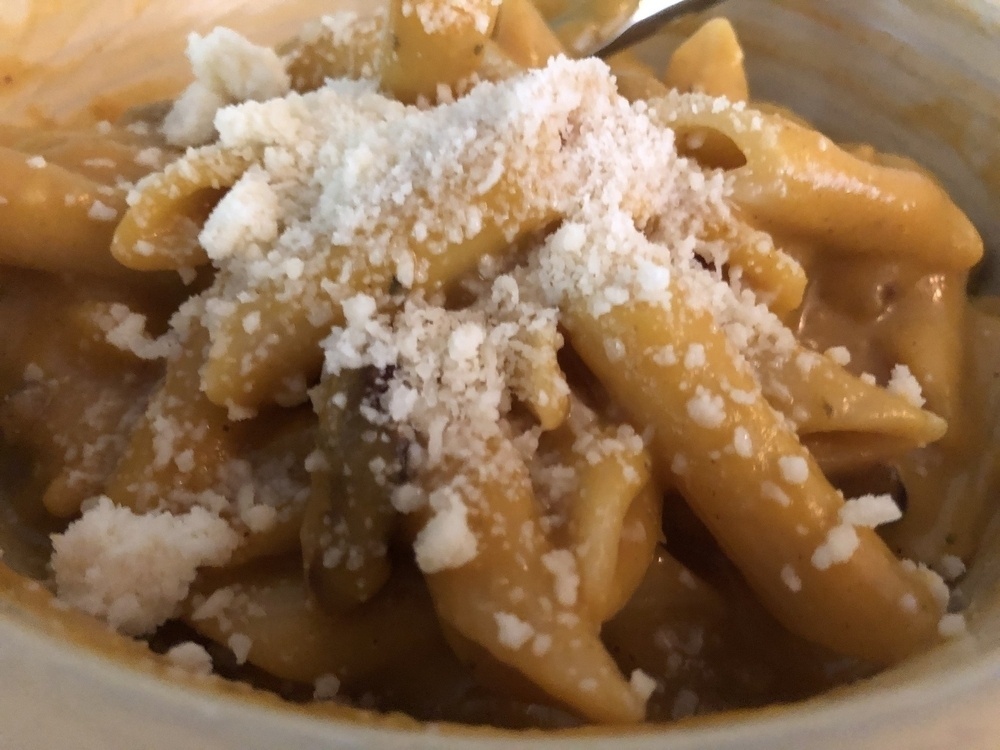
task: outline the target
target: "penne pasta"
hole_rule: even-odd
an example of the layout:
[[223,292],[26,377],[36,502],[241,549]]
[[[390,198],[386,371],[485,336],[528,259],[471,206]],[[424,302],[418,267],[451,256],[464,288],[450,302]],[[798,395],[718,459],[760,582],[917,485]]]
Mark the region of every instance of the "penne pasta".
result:
[[[805,698],[892,666],[965,631],[960,599],[948,588],[972,561],[1000,479],[996,442],[998,303],[968,299],[967,280],[984,247],[976,230],[930,175],[908,160],[833,142],[796,116],[750,98],[741,47],[729,22],[713,18],[676,49],[662,77],[630,53],[603,60],[571,58],[591,31],[569,9],[525,0],[392,0],[367,12],[337,12],[313,22],[275,52],[222,28],[188,41],[194,80],[170,106],[138,107],[123,122],[61,131],[0,126],[0,455],[13,500],[0,516],[5,565],[46,580],[60,606],[77,608],[146,643],[163,660],[277,693],[327,718],[402,711],[419,720],[543,728],[660,722]],[[602,4],[599,17],[612,24],[624,9]]]

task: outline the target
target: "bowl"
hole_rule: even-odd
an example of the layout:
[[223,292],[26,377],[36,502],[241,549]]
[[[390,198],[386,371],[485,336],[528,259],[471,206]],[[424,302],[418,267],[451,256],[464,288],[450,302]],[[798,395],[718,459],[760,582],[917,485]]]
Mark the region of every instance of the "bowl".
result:
[[[971,604],[967,612],[969,637],[947,643],[871,679],[806,701],[663,726],[520,734],[433,725],[418,729],[390,717],[370,721],[318,719],[271,701],[166,678],[135,650],[114,657],[111,636],[95,626],[70,639],[26,597],[0,601],[0,669],[6,678],[0,688],[0,747],[28,750],[70,747],[80,750],[196,748],[200,750],[397,748],[445,750],[503,748],[516,741],[533,747],[716,750],[786,747],[833,748],[996,748],[1000,718],[994,709],[1000,700],[1000,524],[994,523],[962,587]],[[842,0],[732,0],[715,11],[732,19],[745,46],[754,96],[791,107],[837,140],[870,142],[879,149],[911,156],[933,171],[981,231],[988,254],[974,281],[976,292],[1000,293],[1000,20],[1000,5],[994,0],[928,3],[923,0]],[[328,4],[312,0],[256,3],[251,12],[228,0],[197,8],[164,2],[36,3],[14,1],[0,7],[0,49],[18,49],[16,60],[0,54],[0,65],[26,73],[0,92],[7,120],[40,114],[61,119],[79,117],[95,103],[111,109],[114,97],[101,98],[101,92],[143,92],[152,98],[175,91],[186,70],[180,53],[187,30],[229,21],[259,41],[276,42]],[[61,71],[58,84],[44,86],[30,72],[38,64]],[[668,32],[658,46],[647,44],[643,54],[661,59],[679,36]]]

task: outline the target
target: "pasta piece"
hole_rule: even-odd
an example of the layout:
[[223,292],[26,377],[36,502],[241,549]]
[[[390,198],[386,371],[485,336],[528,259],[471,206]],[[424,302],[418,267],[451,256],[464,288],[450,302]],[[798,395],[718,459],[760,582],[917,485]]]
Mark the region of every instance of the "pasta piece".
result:
[[375,426],[363,416],[364,397],[369,389],[378,385],[377,373],[372,370],[348,372],[338,378],[328,378],[313,391],[314,404],[320,424],[318,449],[322,464],[311,473],[311,493],[305,509],[300,536],[306,579],[319,602],[330,611],[346,611],[371,599],[388,580],[391,572],[388,548],[398,515],[389,501],[393,482],[402,469],[398,456],[399,449],[391,435]]
[[747,80],[743,64],[744,55],[731,23],[725,18],[714,18],[708,21],[683,42],[673,53],[663,77],[664,83],[669,87],[684,92],[700,92],[715,97],[723,97],[731,102],[746,101],[749,97]]
[[184,620],[198,632],[235,652],[238,663],[247,662],[281,678],[311,684],[326,676],[334,676],[345,691],[394,683],[393,674],[425,652],[440,653],[440,636],[426,592],[413,570],[397,571],[380,595],[348,615],[332,614],[311,604],[298,561],[287,557],[223,574],[203,575],[186,605]]
[[367,14],[341,12],[309,23],[289,45],[285,52],[284,60],[293,90],[303,92],[313,91],[321,87],[328,78],[374,78],[380,67],[380,56],[386,21],[384,12]]
[[[252,409],[261,403],[271,400],[287,379],[303,372],[313,375],[318,372],[321,358],[319,343],[328,330],[343,320],[339,306],[325,294],[324,289],[331,279],[341,279],[349,273],[345,287],[383,293],[392,287],[396,263],[362,266],[357,255],[335,248],[326,257],[325,269],[307,278],[303,297],[317,300],[323,307],[318,311],[283,302],[280,283],[265,283],[250,302],[237,303],[231,313],[221,320],[213,332],[213,341],[202,376],[202,389],[213,403]],[[423,275],[414,287],[435,291],[472,270],[483,257],[502,253],[508,246],[499,227],[486,225],[476,236],[455,244],[442,253],[434,254],[414,248],[418,262],[423,263]],[[548,215],[527,218],[524,232],[546,223]],[[250,334],[244,322],[249,316],[259,323]],[[251,352],[246,358],[241,352]]]
[[[751,376],[734,361],[723,338],[704,314],[676,293],[667,311],[639,303],[624,304],[598,319],[578,301],[567,304],[564,320],[574,347],[615,398],[638,423],[655,427],[654,454],[661,467],[673,467],[673,481],[766,606],[791,631],[835,650],[881,664],[894,663],[935,641],[943,607],[919,572],[908,572],[869,528],[844,531],[839,515],[843,503],[793,435],[762,401],[734,400],[721,385],[751,394],[757,390]],[[683,362],[659,364],[643,357],[629,357],[627,368],[608,358],[604,340],[620,340],[626,352],[647,352],[697,341],[704,348],[707,367],[688,371]],[[782,581],[781,570],[788,564],[796,567],[802,586],[794,592]],[[900,605],[904,596],[916,603],[913,609]],[[841,535],[850,539],[847,545],[835,545]],[[738,497],[726,489],[740,487]]]
[[958,412],[959,386],[965,354],[965,337],[953,334],[964,329],[968,302],[965,293],[967,278],[966,273],[930,274],[917,281],[913,288],[899,295],[879,326],[871,332],[889,361],[905,366],[920,389],[919,398],[924,399],[928,408],[949,419]]
[[997,356],[1000,351],[1000,321],[994,299],[974,301],[964,318],[964,337],[966,358],[957,389],[962,407],[953,419],[949,433],[941,442],[904,458],[897,463],[906,492],[907,511],[899,522],[886,530],[887,540],[904,554],[929,565],[938,566],[944,556],[949,555],[968,562],[973,559],[994,504],[996,482],[1000,479],[1000,456],[996,449],[996,428],[1000,407],[1000,397],[994,386],[1000,367]]
[[[558,430],[543,437],[540,446],[541,455],[554,454],[545,462],[554,461],[543,474],[559,478],[569,472],[574,479],[572,489],[560,499],[548,498],[545,502],[563,521],[551,535],[556,544],[573,552],[579,577],[579,595],[590,617],[598,623],[609,620],[632,595],[648,568],[660,536],[661,494],[650,476],[650,459],[636,435],[633,446],[620,439],[618,431],[599,418],[580,402],[574,400],[570,420]],[[545,489],[536,482],[536,495],[543,498]],[[603,449],[603,445],[621,445],[615,450]]]
[[0,262],[8,265],[57,272],[81,272],[120,276],[128,272],[108,253],[108,245],[117,221],[125,209],[124,194],[113,189],[106,196],[102,184],[44,159],[0,146],[0,234],[5,238],[0,248]]
[[544,66],[549,59],[565,53],[565,48],[549,27],[532,0],[504,0],[501,6],[493,36],[493,40],[502,52],[521,68],[539,68]]
[[[221,272],[210,295],[225,301],[213,310],[209,324],[212,344],[202,376],[203,390],[214,403],[250,410],[273,399],[283,380],[301,373],[317,374],[320,357],[318,345],[325,332],[343,320],[341,301],[357,291],[381,296],[408,289],[430,293],[449,287],[486,259],[512,252],[512,242],[546,226],[557,216],[557,203],[563,196],[551,178],[554,165],[588,147],[583,136],[566,141],[562,132],[580,105],[573,100],[559,100],[552,115],[542,118],[528,114],[538,106],[534,96],[553,96],[542,78],[525,77],[519,85],[524,91],[492,103],[488,83],[457,102],[422,113],[392,109],[374,122],[355,153],[368,154],[377,146],[385,155],[363,174],[373,193],[350,187],[355,204],[345,208],[344,222],[335,222],[325,213],[326,201],[319,195],[298,222],[287,219],[290,232],[277,238],[276,262],[264,251],[261,267],[239,268],[233,278]],[[359,179],[353,161],[337,159],[323,169],[325,183],[335,192]],[[303,231],[322,244],[334,232],[345,241],[322,251],[302,250]],[[399,199],[399,210],[384,214],[384,202]],[[486,114],[497,106],[503,109],[503,119]],[[456,138],[454,144],[441,137],[444,128]],[[432,185],[426,190],[411,190],[423,181]],[[405,136],[406,148],[402,152],[396,142]],[[513,118],[511,106],[526,117]],[[313,184],[310,174],[298,178]]]
[[500,6],[499,0],[470,0],[462,5],[432,2],[415,3],[410,0],[390,0],[388,22],[380,69],[382,87],[400,101],[411,103],[422,97],[432,101],[436,99],[439,86],[454,90],[478,69],[486,41],[491,35]]
[[915,381],[909,390],[913,400],[924,399],[926,408],[949,420],[959,411],[959,378],[964,359],[963,337],[954,335],[953,331],[962,327],[966,311],[966,273],[944,274],[934,273],[890,259],[884,260],[815,257],[805,260],[813,282],[797,318],[800,338],[817,350],[838,349],[854,373],[868,373],[879,382],[888,382],[903,373],[897,366],[904,365]]
[[727,217],[728,221],[720,226],[709,226],[703,233],[703,239],[714,252],[706,253],[706,261],[725,266],[728,276],[753,290],[758,299],[762,300],[779,317],[787,315],[801,304],[808,280],[802,266],[786,253],[776,249],[773,240],[767,235],[752,228],[740,220]]
[[[643,699],[636,695],[617,669],[597,635],[599,624],[581,610],[576,574],[549,543],[541,529],[527,471],[511,444],[495,443],[487,448],[494,459],[479,466],[442,466],[440,476],[423,476],[420,481],[426,488],[461,486],[467,499],[467,521],[477,543],[476,555],[462,565],[425,574],[428,586],[441,622],[490,654],[492,658],[515,669],[555,699],[592,721],[632,722],[643,718]],[[548,559],[553,578],[539,575]],[[504,486],[497,483],[497,467],[503,467]]]
[[0,314],[6,325],[0,352],[0,387],[6,395],[0,405],[0,428],[7,442],[31,449],[33,473],[42,484],[41,501],[47,512],[60,519],[77,516],[82,502],[99,493],[123,452],[128,436],[161,372],[159,364],[142,358],[126,347],[135,340],[125,333],[130,322],[150,320],[152,327],[164,327],[163,312],[175,302],[176,290],[155,276],[126,291],[101,278],[63,280],[36,273],[6,270],[3,279],[3,292],[0,296]]
[[242,536],[230,564],[291,549],[297,542],[303,506],[308,489],[303,464],[314,440],[311,414],[298,410],[283,410],[268,415],[270,421],[231,423],[225,410],[207,401],[198,389],[198,371],[203,360],[207,337],[204,329],[194,324],[182,347],[167,362],[166,374],[129,439],[124,455],[106,484],[105,494],[117,504],[141,513],[156,509],[180,511],[199,505],[224,516]]
[[828,357],[798,346],[787,358],[759,355],[753,359],[753,365],[761,381],[763,393],[770,403],[794,422],[799,436],[820,433],[842,432],[877,435],[902,439],[905,448],[921,447],[938,440],[945,434],[947,425],[941,418],[920,408],[905,396],[885,390],[852,375]]
[[665,100],[656,107],[662,120],[682,132],[689,128],[710,128],[732,140],[745,158],[746,164],[732,170],[734,198],[752,224],[766,231],[794,237],[814,238],[826,252],[909,258],[933,268],[960,270],[969,268],[982,257],[982,241],[974,227],[937,184],[921,172],[875,165],[851,156],[823,136],[779,117],[740,107],[732,107],[720,100],[690,98]]
[[615,75],[619,93],[630,102],[646,101],[666,96],[669,92],[668,88],[658,81],[654,73],[646,66],[623,53],[611,58],[608,62]]
[[144,271],[192,268],[208,262],[208,256],[198,240],[203,224],[228,187],[235,183],[252,162],[252,155],[210,146],[189,153],[182,159],[171,164],[162,172],[151,176],[137,187],[138,196],[114,232],[110,250],[115,258],[128,267]]

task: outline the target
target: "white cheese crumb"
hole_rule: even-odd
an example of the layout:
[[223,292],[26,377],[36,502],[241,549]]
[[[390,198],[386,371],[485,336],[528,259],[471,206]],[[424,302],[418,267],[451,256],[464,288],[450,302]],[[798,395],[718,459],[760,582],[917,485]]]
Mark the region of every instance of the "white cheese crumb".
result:
[[238,665],[246,663],[248,657],[252,646],[252,639],[244,633],[234,633],[227,639],[227,645],[232,652]]
[[548,634],[538,634],[533,639],[531,648],[533,656],[541,657],[548,653],[552,647],[553,637]]
[[710,429],[719,427],[725,421],[726,413],[722,397],[710,392],[702,386],[699,386],[695,395],[686,403],[686,410],[689,417],[699,426]]
[[236,254],[249,254],[253,248],[271,242],[278,237],[279,200],[264,171],[255,167],[248,170],[218,203],[205,223],[198,239],[210,258],[218,263]]
[[643,702],[647,702],[657,687],[657,681],[641,669],[634,669],[631,674],[629,683],[633,694]]
[[44,157],[39,155],[35,155],[27,159],[26,163],[29,168],[36,169],[41,169],[46,167],[47,163]]
[[954,555],[947,554],[942,556],[937,567],[940,574],[946,581],[955,581],[966,573],[966,567],[962,559]]
[[214,119],[216,112],[226,105],[226,100],[203,84],[196,81],[187,87],[177,99],[172,108],[164,120],[161,128],[165,138],[172,145],[184,147],[200,145],[211,141],[215,135]]
[[682,475],[687,472],[688,464],[688,460],[684,454],[678,453],[673,458],[671,464],[671,472],[677,475]]
[[196,79],[230,102],[241,102],[251,100],[261,101],[282,96],[290,90],[290,79],[279,56],[271,48],[256,45],[234,31],[218,27],[203,37],[192,33],[188,39],[187,55],[191,63]]
[[498,612],[493,615],[498,628],[498,638],[500,643],[511,650],[518,650],[535,635],[535,629],[531,624],[508,612]]
[[653,353],[652,359],[655,364],[666,367],[675,365],[678,362],[674,347],[672,345],[668,345]]
[[164,158],[164,153],[162,149],[155,147],[148,147],[139,151],[134,158],[135,163],[144,166],[154,169],[158,169],[162,167]]
[[452,568],[457,568],[466,564],[476,556],[478,547],[476,538],[468,525],[466,505],[459,496],[448,488],[439,488],[431,494],[429,502],[435,512],[418,534],[413,545],[418,565],[423,572],[429,574]]
[[335,674],[326,674],[318,676],[314,682],[314,687],[313,696],[314,700],[331,700],[337,697],[341,686],[341,681]]
[[925,402],[920,384],[905,364],[898,364],[893,367],[887,386],[888,391],[902,397],[915,407],[919,408],[923,406]]
[[785,482],[792,485],[803,485],[807,480],[809,475],[808,464],[806,460],[800,456],[783,456],[778,459],[778,465],[781,475]]
[[150,338],[146,332],[146,317],[129,309],[125,304],[115,303],[96,321],[106,333],[106,340],[118,349],[131,353],[142,360],[153,360],[165,358],[174,353],[177,347],[176,338],[170,332],[157,339]]
[[846,562],[851,558],[860,544],[860,540],[854,527],[847,524],[841,524],[830,528],[824,541],[814,552],[811,559],[812,565],[819,570],[826,570],[834,565]]
[[845,367],[851,363],[851,356],[850,352],[846,347],[840,346],[834,346],[825,351],[826,356],[839,365]]
[[174,646],[165,653],[165,657],[175,665],[188,672],[199,675],[208,675],[212,673],[213,667],[213,661],[207,650],[199,644],[189,641]]
[[783,582],[792,592],[797,592],[801,591],[802,587],[801,579],[792,565],[786,564],[781,570],[780,575]]
[[35,382],[39,382],[44,379],[45,374],[41,367],[37,363],[31,362],[26,365],[23,374],[24,380],[29,383]]
[[577,601],[580,578],[577,568],[576,559],[570,550],[561,549],[551,551],[541,556],[541,562],[548,572],[552,574],[555,579],[555,589],[557,601],[564,606],[571,607],[575,605]]
[[684,359],[684,367],[689,370],[697,369],[703,367],[706,362],[706,356],[704,346],[699,343],[694,343],[689,346]]
[[257,504],[244,509],[240,513],[240,519],[247,527],[251,533],[262,533],[274,528],[278,520],[278,513],[277,509],[269,505]]
[[903,610],[909,613],[916,613],[918,609],[918,602],[915,596],[911,593],[904,593],[900,600],[900,605]]
[[766,480],[761,483],[761,493],[764,498],[775,502],[784,507],[789,507],[791,503],[789,496],[777,485],[769,480]]
[[116,220],[118,216],[117,210],[105,204],[99,200],[95,199],[88,211],[88,218],[97,221],[108,222]]
[[842,523],[871,528],[898,520],[902,517],[902,512],[890,495],[886,494],[877,495],[870,494],[847,500],[838,512]]
[[750,458],[753,454],[753,443],[749,433],[745,427],[740,426],[735,429],[734,434],[733,447],[736,454],[741,457],[746,458]]

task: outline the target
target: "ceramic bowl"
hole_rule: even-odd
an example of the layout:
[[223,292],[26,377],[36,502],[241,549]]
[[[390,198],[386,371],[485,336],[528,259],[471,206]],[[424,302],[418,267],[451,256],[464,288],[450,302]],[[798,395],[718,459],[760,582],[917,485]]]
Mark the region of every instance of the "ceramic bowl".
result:
[[[15,750],[177,750],[182,747],[206,750],[397,748],[411,750],[481,750],[511,746],[556,749],[613,747],[617,750],[751,750],[767,748],[930,748],[995,749],[1000,743],[1000,543],[1000,526],[987,533],[987,543],[961,586],[970,601],[968,638],[951,642],[868,681],[798,704],[717,716],[709,720],[630,731],[603,729],[582,735],[512,734],[319,720],[276,705],[261,704],[176,683],[60,637],[36,613],[14,603],[0,603],[0,747]],[[1000,291],[1000,5],[996,0],[957,2],[919,0],[731,0],[718,10],[734,20],[746,49],[754,95],[792,107],[836,139],[869,142],[881,149],[913,156],[936,174],[982,232],[990,255],[975,282],[980,291]],[[274,41],[292,31],[296,21],[330,6],[317,0],[255,3],[252,11],[234,0],[181,4],[164,0],[97,2],[36,3],[4,0],[0,5],[0,50],[16,49],[25,63],[47,62],[65,71],[58,84],[23,88],[0,95],[8,120],[25,113],[29,104],[58,116],[70,116],[101,90],[125,91],[145,80],[167,90],[183,67],[183,36],[188,27],[208,27],[220,20],[234,23],[259,41]],[[662,59],[671,42],[650,53]]]

